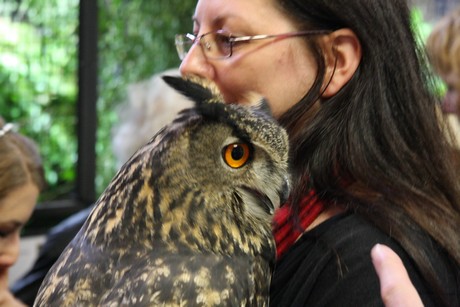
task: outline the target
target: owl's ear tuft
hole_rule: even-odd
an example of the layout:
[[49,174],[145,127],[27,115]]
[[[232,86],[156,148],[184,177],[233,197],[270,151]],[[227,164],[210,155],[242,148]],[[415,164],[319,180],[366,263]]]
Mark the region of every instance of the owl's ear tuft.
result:
[[270,120],[271,121],[275,120],[271,109],[267,99],[261,95],[256,93],[250,93],[245,95],[245,99],[242,105],[248,106],[252,113],[256,114]]
[[264,97],[260,97],[257,104],[256,103],[255,108],[258,112],[266,114],[268,116],[272,117],[273,115],[270,107],[268,102]]
[[196,78],[185,78],[173,76],[162,76],[163,80],[170,86],[199,105],[205,102],[212,102],[220,100],[221,101],[221,97],[218,92],[217,87],[207,80],[195,77]]

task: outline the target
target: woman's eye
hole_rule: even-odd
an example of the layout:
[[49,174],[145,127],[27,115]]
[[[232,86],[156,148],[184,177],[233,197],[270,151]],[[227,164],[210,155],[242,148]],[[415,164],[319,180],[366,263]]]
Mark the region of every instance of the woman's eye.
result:
[[227,45],[231,43],[231,36],[229,34],[223,33],[216,33],[215,35],[215,39],[218,44],[227,44]]
[[228,165],[232,168],[239,168],[243,166],[248,162],[251,155],[251,148],[248,144],[244,143],[235,143],[226,146],[223,150],[223,158],[227,165]]
[[215,41],[216,45],[220,51],[224,53],[228,53],[230,51],[232,43],[231,38],[230,36],[222,34],[218,34],[218,32],[215,36]]

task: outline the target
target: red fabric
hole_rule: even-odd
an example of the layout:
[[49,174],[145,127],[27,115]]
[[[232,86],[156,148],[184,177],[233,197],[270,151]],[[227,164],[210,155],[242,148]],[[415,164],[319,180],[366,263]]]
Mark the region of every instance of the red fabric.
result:
[[290,204],[288,203],[279,208],[275,213],[273,223],[273,231],[276,243],[277,253],[277,259],[280,259],[285,252],[292,246],[299,237],[312,223],[324,209],[324,205],[316,196],[315,192],[313,190],[303,198],[299,206],[300,210],[298,220],[299,218],[299,224],[293,222],[293,213]]

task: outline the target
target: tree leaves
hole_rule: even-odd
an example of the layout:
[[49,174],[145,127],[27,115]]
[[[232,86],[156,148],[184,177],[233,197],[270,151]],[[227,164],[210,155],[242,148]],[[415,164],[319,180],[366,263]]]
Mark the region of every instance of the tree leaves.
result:
[[[78,25],[78,0],[0,0],[0,114],[8,121],[20,123],[20,132],[34,139],[39,145],[44,161],[49,190],[43,194],[45,199],[53,199],[72,191],[76,174],[77,146],[75,127],[77,120],[76,102],[78,92],[77,83]],[[175,50],[174,37],[175,33],[192,31],[191,19],[196,0],[158,0],[154,1],[134,0],[99,0],[99,87],[97,146],[97,192],[100,193],[115,173],[115,164],[111,147],[111,129],[118,119],[115,111],[118,104],[126,99],[126,91],[128,84],[148,78],[155,73],[180,64]]]

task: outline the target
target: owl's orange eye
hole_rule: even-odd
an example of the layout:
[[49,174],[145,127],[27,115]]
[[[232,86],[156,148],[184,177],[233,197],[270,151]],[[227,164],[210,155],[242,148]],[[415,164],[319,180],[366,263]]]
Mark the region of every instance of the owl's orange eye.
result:
[[239,168],[245,165],[248,160],[249,160],[250,154],[250,147],[248,144],[242,143],[235,143],[233,144],[227,145],[223,150],[223,156],[224,160],[230,167],[235,168]]

